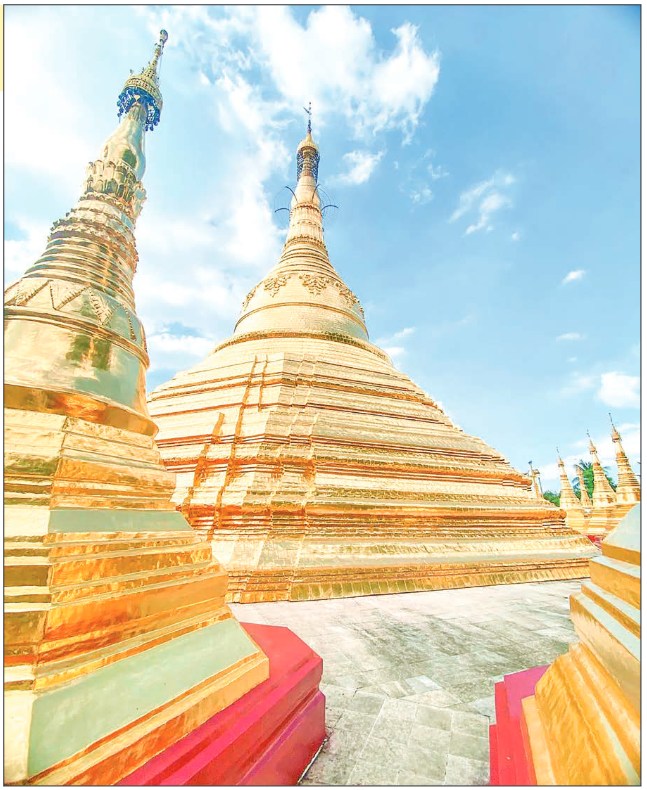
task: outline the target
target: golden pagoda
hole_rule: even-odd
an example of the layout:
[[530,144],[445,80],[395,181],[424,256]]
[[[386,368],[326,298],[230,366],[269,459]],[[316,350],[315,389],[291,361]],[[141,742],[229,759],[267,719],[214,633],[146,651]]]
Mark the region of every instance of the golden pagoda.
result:
[[640,506],[636,505],[601,543],[602,553],[590,561],[590,579],[583,583],[581,591],[571,597],[571,617],[579,640],[552,664],[538,682],[533,695],[522,700],[522,722],[535,785],[640,785],[640,754]]
[[121,124],[102,146],[100,157],[88,166],[84,191],[76,206],[52,227],[45,252],[5,294],[5,784],[114,784],[268,677],[268,660],[226,607],[227,579],[208,544],[190,527],[171,501],[175,477],[165,469],[153,439],[157,431],[145,403],[145,373],[148,363],[144,331],[136,315],[132,283],[137,260],[134,227],[144,200],[144,133],[157,124],[162,106],[157,69],[167,35],[162,31],[151,62],[140,74],[129,77],[119,98]]
[[278,264],[247,294],[233,336],[216,347],[204,361],[153,390],[148,408],[160,428],[158,444],[166,466],[177,473],[176,503],[198,533],[212,542],[216,555],[229,573],[229,597],[233,601],[300,600],[447,588],[585,576],[592,543],[565,526],[563,512],[530,492],[530,481],[487,444],[455,427],[439,406],[393,364],[387,354],[369,341],[362,307],[329,260],[324,238],[318,181],[319,151],[308,124],[307,135],[297,148],[297,178],[286,241]]
[[560,508],[566,512],[566,523],[568,527],[582,533],[586,533],[586,519],[581,501],[577,498],[570,481],[566,473],[564,463],[557,448],[558,460],[558,464],[560,471]]
[[623,448],[620,435],[614,425],[610,415],[612,429],[612,439],[615,445],[616,459],[618,471],[618,482],[616,490],[616,518],[620,519],[636,504],[640,502],[640,484],[632,469],[628,459]]
[[589,434],[589,449],[592,457],[593,477],[592,512],[587,528],[590,535],[600,535],[605,534],[618,523],[618,519],[615,514],[616,510],[616,495],[599,460],[596,448]]
[[580,465],[576,465],[576,473],[579,481],[580,497],[580,501],[585,511],[590,510],[593,506],[591,499],[587,490],[583,475],[583,470]]

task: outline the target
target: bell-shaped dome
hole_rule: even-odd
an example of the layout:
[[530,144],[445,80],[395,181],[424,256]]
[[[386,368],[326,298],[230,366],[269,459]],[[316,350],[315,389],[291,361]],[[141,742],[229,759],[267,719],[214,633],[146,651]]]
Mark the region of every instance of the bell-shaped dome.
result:
[[282,255],[275,267],[246,297],[241,315],[236,325],[234,335],[285,333],[295,333],[342,336],[368,341],[363,311],[357,298],[343,281],[330,262],[324,242],[321,201],[317,188],[319,153],[309,126],[307,136],[297,147],[297,183],[291,205],[289,228]]

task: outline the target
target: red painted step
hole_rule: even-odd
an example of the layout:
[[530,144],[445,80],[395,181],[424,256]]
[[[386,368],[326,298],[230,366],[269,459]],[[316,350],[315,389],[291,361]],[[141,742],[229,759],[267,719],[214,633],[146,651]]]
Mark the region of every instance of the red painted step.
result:
[[219,712],[195,730],[121,781],[119,785],[295,785],[325,739],[325,699],[319,688],[322,671],[322,659],[287,628],[281,627],[241,623],[245,629],[268,657],[270,662],[270,677],[227,708]]
[[521,727],[522,711],[521,700],[534,694],[535,686],[548,668],[548,665],[520,672],[506,675],[503,681],[495,684],[495,703],[496,723],[490,727],[490,759],[491,769],[490,784],[500,786],[508,785],[519,786],[535,784],[533,768],[529,761],[530,757],[527,753]]

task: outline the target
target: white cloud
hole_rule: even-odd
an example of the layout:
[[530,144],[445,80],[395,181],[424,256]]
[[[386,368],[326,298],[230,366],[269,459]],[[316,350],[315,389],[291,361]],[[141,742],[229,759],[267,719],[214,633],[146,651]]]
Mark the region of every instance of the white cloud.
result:
[[599,380],[596,375],[582,374],[576,371],[572,372],[566,385],[560,392],[561,395],[565,397],[569,397],[591,389],[595,388]]
[[601,386],[598,394],[598,398],[611,407],[624,408],[640,408],[640,378],[637,376],[632,376],[617,372],[608,372],[601,375]]
[[493,214],[502,208],[511,205],[510,199],[498,192],[493,192],[486,197],[481,203],[479,207],[479,217],[477,222],[469,226],[465,232],[468,235],[485,227],[490,232],[494,227],[490,224],[490,219]]
[[514,232],[513,232],[511,236],[511,240],[516,241],[518,241],[519,240],[521,236],[520,232],[516,231]]
[[556,337],[556,341],[574,341],[583,340],[587,337],[581,333],[575,332],[568,332],[570,333],[565,333]]
[[347,169],[345,173],[340,174],[330,179],[332,183],[337,183],[347,185],[358,185],[366,182],[370,177],[384,155],[384,151],[373,154],[367,151],[356,150],[343,155],[342,160]]
[[466,214],[476,209],[477,215],[476,221],[472,222],[466,229],[465,234],[468,235],[484,228],[488,231],[493,230],[492,218],[501,208],[513,206],[511,198],[499,190],[505,189],[515,183],[515,178],[511,173],[497,172],[489,179],[476,184],[463,192],[459,198],[459,205],[450,217],[450,222],[454,222]]
[[569,272],[562,280],[562,284],[566,284],[577,281],[582,279],[586,273],[586,270],[582,269],[578,269]]
[[186,367],[187,357],[203,358],[212,350],[215,344],[213,339],[190,335],[174,335],[167,332],[163,332],[147,336],[147,344],[152,361],[150,369],[152,371],[160,367],[167,367],[170,361],[169,357],[177,358],[178,362]]
[[20,230],[25,237],[21,239],[4,239],[4,260],[5,270],[8,276],[12,280],[18,279],[40,256],[44,251],[46,247],[50,226],[33,222],[27,219],[19,219],[14,223]]
[[[250,51],[271,76],[287,107],[300,107],[307,98],[312,100],[318,127],[333,113],[342,113],[358,138],[385,130],[399,127],[405,143],[410,141],[426,104],[431,97],[440,74],[440,56],[438,52],[428,53],[424,50],[415,26],[407,22],[391,31],[395,38],[395,48],[388,53],[377,47],[370,23],[345,6],[323,6],[310,13],[304,26],[297,22],[291,9],[285,6],[264,6],[246,12]],[[229,14],[238,14],[238,10],[228,10]]]
[[388,336],[378,338],[374,341],[377,346],[381,348],[393,359],[401,357],[408,353],[407,349],[401,343],[404,339],[413,335],[416,331],[416,327],[406,327],[395,332]]
[[410,195],[411,200],[415,204],[421,205],[425,205],[430,202],[433,198],[433,193],[431,189],[427,186],[423,186],[420,188],[411,190]]
[[406,327],[398,331],[393,334],[393,339],[401,339],[408,336],[412,335],[416,331],[415,327]]
[[575,356],[570,356],[567,361],[571,363],[575,363],[576,362],[578,358]]
[[406,354],[407,352],[405,348],[401,346],[387,346],[382,349],[393,359],[400,357]]
[[[46,177],[54,184],[79,191],[86,163],[97,154],[101,140],[89,140],[82,104],[76,101],[65,83],[61,83],[48,66],[48,62],[59,57],[61,44],[66,38],[64,21],[49,13],[47,25],[31,25],[28,16],[13,13],[11,20],[10,34],[5,36],[5,61],[8,67],[5,77],[5,109],[11,121],[5,128],[5,165]],[[52,123],[51,119],[65,119],[64,124]]]

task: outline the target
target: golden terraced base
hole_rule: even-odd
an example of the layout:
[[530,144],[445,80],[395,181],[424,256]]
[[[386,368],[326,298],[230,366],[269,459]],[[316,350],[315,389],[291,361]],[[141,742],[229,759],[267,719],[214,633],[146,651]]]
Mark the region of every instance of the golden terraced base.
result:
[[148,403],[152,416],[160,426],[158,445],[168,468],[177,473],[175,500],[194,528],[213,543],[215,553],[229,574],[230,601],[297,600],[553,579],[585,577],[593,548],[589,540],[564,527],[562,511],[530,494],[527,480],[482,441],[456,428],[430,398],[394,367],[381,352],[320,338],[271,337],[225,345],[201,364],[154,391]]

